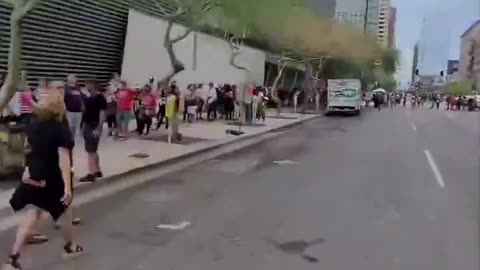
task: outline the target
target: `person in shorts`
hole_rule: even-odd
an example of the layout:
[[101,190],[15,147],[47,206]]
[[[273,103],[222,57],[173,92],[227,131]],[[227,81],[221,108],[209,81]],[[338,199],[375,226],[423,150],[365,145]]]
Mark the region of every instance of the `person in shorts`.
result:
[[93,82],[87,82],[86,87],[90,96],[84,97],[85,109],[83,115],[83,136],[85,143],[85,149],[87,156],[88,168],[89,172],[86,176],[79,179],[80,182],[93,182],[98,178],[103,177],[100,166],[98,151],[99,144],[102,131],[103,124],[105,121],[105,111],[107,107],[107,102],[105,96],[98,91],[97,85]]
[[126,82],[122,81],[121,84],[121,88],[117,91],[116,95],[117,99],[117,123],[119,127],[119,134],[118,139],[127,139],[129,131],[128,128],[130,122],[134,116],[132,111],[134,104],[134,100],[136,96],[136,92],[133,89],[127,88]]

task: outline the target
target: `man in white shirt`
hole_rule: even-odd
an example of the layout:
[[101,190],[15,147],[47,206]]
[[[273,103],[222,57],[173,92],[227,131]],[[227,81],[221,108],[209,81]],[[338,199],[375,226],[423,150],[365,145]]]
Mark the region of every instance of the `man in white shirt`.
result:
[[[211,82],[210,81],[206,99],[208,111],[207,112],[207,120],[213,121],[214,120],[217,118],[217,110],[216,106],[217,96],[216,88],[215,88],[213,83]],[[213,113],[213,118],[211,118],[211,116]]]

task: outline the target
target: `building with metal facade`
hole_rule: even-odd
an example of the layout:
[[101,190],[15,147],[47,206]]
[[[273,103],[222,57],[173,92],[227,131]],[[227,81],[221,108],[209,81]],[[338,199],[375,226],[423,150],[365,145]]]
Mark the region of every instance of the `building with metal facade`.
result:
[[329,18],[333,18],[335,14],[336,2],[338,0],[310,0],[312,6],[312,10],[315,15],[322,17]]
[[337,22],[348,24],[353,26],[363,32],[365,27],[365,13],[367,9],[367,4],[366,0],[337,0],[336,3],[335,14],[335,18]]
[[396,36],[395,32],[397,13],[397,9],[394,7],[390,7],[388,17],[388,47],[391,48],[395,48],[395,44],[396,40],[395,38]]
[[[107,81],[113,72],[119,72],[121,68],[126,26],[127,25],[129,8],[135,8],[150,14],[160,16],[153,0],[111,0],[107,1],[87,0],[44,0],[24,20],[22,61],[24,69],[28,71],[28,80],[34,84],[39,78],[52,79],[63,79],[68,74],[75,74],[81,79],[93,79],[103,82]],[[11,7],[3,1],[0,1],[0,71],[6,71],[8,58],[10,32],[10,19]]]

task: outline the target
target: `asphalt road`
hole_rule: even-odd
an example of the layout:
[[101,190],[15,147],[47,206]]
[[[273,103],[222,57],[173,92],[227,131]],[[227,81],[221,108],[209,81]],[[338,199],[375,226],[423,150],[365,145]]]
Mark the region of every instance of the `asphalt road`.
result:
[[[359,117],[341,117],[321,118],[307,123],[278,138],[237,153],[210,160],[184,171],[162,177],[152,182],[85,205],[77,211],[87,222],[79,228],[79,237],[88,254],[69,261],[61,259],[61,240],[49,226],[40,228],[52,236],[51,242],[41,247],[31,247],[25,253],[23,261],[27,269],[44,270],[76,269],[95,270],[167,269],[192,270],[202,269],[223,270],[266,269],[413,270],[479,270],[479,172],[480,137],[478,128],[480,114],[468,112],[450,112],[438,110],[398,108],[394,110],[366,111]],[[14,231],[0,232],[0,250],[7,254]],[[158,224],[175,224],[186,220],[192,224],[181,230],[156,229]]]

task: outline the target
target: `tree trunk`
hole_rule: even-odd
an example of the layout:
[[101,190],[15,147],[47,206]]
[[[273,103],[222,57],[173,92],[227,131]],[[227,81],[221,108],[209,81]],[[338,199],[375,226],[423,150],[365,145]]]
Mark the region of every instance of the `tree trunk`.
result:
[[20,80],[20,72],[22,65],[21,61],[22,41],[22,34],[21,19],[17,19],[11,18],[11,35],[9,56],[8,63],[8,74],[5,82],[6,86],[0,93],[0,111],[1,113],[11,99],[15,94]]
[[279,116],[281,112],[281,101],[278,95],[277,87],[283,75],[283,72],[286,65],[283,63],[278,63],[278,73],[275,79],[274,80],[272,87],[271,86],[272,97],[276,103],[277,107],[276,108],[276,112],[277,116]]
[[302,109],[302,113],[305,113],[307,108],[309,97],[310,99],[310,94],[313,88],[313,68],[311,63],[307,61],[306,65],[305,76],[303,95],[304,93],[303,100]]
[[174,43],[171,38],[171,32],[173,27],[173,23],[174,23],[173,19],[169,19],[167,23],[167,27],[166,32],[164,38],[164,48],[166,49],[169,59],[171,65],[172,71],[162,79],[160,80],[164,86],[168,86],[168,85],[170,81],[175,75],[184,70],[185,70],[185,66],[184,65],[177,57],[173,47],[175,43],[181,40],[186,37],[186,35],[181,39],[176,39]]
[[294,78],[291,85],[289,89],[289,92],[292,92],[293,88],[294,89],[298,79],[298,71],[296,71],[294,77]]
[[271,66],[267,64],[266,68],[266,72],[265,85],[269,85],[269,84],[271,73],[272,68],[269,67]]

